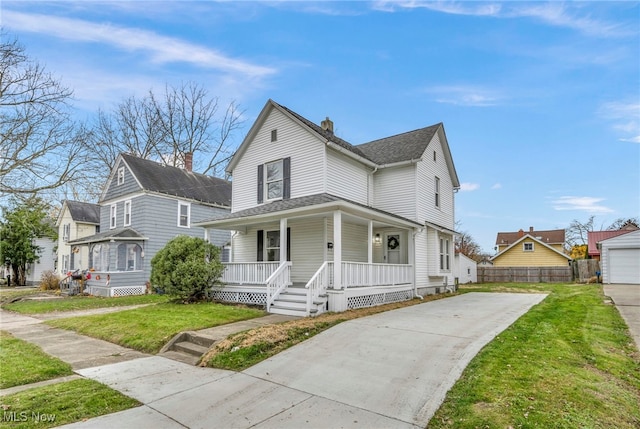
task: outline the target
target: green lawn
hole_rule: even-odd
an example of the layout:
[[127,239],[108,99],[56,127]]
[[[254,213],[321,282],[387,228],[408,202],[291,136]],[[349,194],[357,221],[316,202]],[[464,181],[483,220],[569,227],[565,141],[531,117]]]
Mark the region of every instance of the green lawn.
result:
[[164,303],[170,300],[169,296],[152,294],[150,295],[142,295],[112,298],[89,296],[76,296],[38,300],[32,299],[3,304],[2,308],[24,314],[40,314],[58,311],[70,311],[121,306]]
[[101,339],[143,352],[152,353],[157,353],[173,336],[182,331],[197,330],[243,320],[251,319],[265,315],[264,311],[252,308],[211,303],[182,304],[169,302],[159,304],[136,309],[107,314],[76,317],[61,319],[45,322],[54,327],[72,330],[82,334]]
[[628,334],[626,326],[615,307],[605,303],[601,285],[531,284],[509,284],[505,285],[484,285],[460,288],[462,292],[476,291],[546,291],[551,294],[540,304],[534,307],[483,349],[472,361],[447,396],[443,404],[429,424],[429,428],[640,428],[640,355]]
[[37,346],[14,337],[9,333],[0,330],[0,388],[3,389],[15,386],[28,384],[74,374],[70,365],[56,358],[51,357],[45,353]]
[[139,402],[92,380],[84,379],[70,381],[32,389],[10,395],[0,397],[2,417],[0,421],[0,428],[22,429],[41,428],[47,428],[80,421],[91,418],[120,411],[139,406]]

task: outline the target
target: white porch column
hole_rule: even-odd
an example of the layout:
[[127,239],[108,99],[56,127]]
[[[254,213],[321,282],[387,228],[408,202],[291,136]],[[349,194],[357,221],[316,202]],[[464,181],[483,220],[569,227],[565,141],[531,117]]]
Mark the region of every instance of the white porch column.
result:
[[204,229],[204,241],[206,242],[210,242],[210,232],[208,228],[206,226]]
[[411,274],[414,290],[414,296],[417,296],[416,277],[415,249],[415,234],[419,233],[415,229],[411,229],[407,231],[408,238],[407,242],[408,248],[408,262],[412,267],[412,276]]
[[333,242],[334,270],[334,289],[342,289],[342,272],[341,268],[342,256],[342,235],[341,230],[342,226],[341,211],[338,210],[333,213]]
[[287,262],[287,251],[288,253],[287,244],[287,219],[283,217],[280,221],[280,263]]
[[368,272],[368,282],[370,286],[373,281],[373,265],[372,267],[373,259],[373,221],[369,219],[368,224],[368,268],[367,266]]

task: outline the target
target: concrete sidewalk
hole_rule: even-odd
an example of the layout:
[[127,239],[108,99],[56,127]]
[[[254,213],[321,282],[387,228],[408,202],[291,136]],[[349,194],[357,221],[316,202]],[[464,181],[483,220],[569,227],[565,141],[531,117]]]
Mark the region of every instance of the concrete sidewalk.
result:
[[141,401],[144,406],[66,426],[70,428],[101,428],[105,427],[132,428],[206,428],[213,427],[236,428],[324,428],[329,427],[424,428],[465,367],[481,348],[547,295],[541,294],[471,293],[425,303],[345,322],[240,373],[191,366],[156,356],[79,370],[79,374],[98,381]]
[[631,335],[635,342],[638,349],[640,349],[640,285],[634,285],[616,284],[614,285],[608,284],[603,286],[603,290],[605,295],[611,298],[616,307],[629,328]]

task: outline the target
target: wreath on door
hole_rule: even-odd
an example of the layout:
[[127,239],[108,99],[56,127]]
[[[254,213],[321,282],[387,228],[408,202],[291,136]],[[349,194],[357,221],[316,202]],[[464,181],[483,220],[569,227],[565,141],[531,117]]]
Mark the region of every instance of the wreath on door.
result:
[[397,237],[393,236],[392,236],[388,238],[388,249],[392,250],[396,249],[399,245],[399,241]]

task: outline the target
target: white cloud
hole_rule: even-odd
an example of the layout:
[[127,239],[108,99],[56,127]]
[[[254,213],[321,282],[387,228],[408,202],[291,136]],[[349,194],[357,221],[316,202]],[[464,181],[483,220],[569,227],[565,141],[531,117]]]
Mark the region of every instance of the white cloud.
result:
[[612,128],[626,136],[619,139],[622,141],[640,143],[640,103],[636,102],[609,102],[603,104],[599,110],[599,114],[606,119],[613,120]]
[[81,42],[106,44],[127,51],[139,51],[147,54],[153,62],[162,63],[180,62],[192,64],[203,68],[214,69],[230,73],[239,73],[251,77],[261,77],[275,73],[275,69],[233,58],[215,50],[178,39],[161,35],[154,32],[136,28],[129,28],[103,23],[98,23],[81,20],[38,14],[29,14],[13,11],[3,10],[3,25],[35,33],[47,34],[54,37]]
[[373,7],[378,10],[392,12],[399,8],[407,9],[416,8],[424,8],[443,13],[459,15],[480,16],[499,18],[533,18],[552,26],[570,28],[591,36],[604,37],[620,37],[637,35],[637,29],[620,23],[609,22],[579,15],[580,6],[558,2],[535,3],[523,2],[489,3],[470,1],[444,1],[426,2],[410,0],[411,1],[387,2],[378,2]]
[[428,88],[425,91],[434,95],[436,101],[440,103],[478,107],[485,107],[497,105],[503,98],[498,92],[485,88],[468,85],[453,85],[449,86],[440,86]]
[[501,189],[502,187],[501,183],[496,183],[490,188],[494,190]]
[[576,211],[585,211],[591,213],[611,213],[613,210],[605,206],[598,204],[606,199],[602,198],[592,197],[562,196],[557,199],[552,201],[554,210],[565,211],[571,210]]
[[480,185],[475,183],[461,183],[460,187],[460,191],[464,192],[467,191],[473,191],[479,189]]

